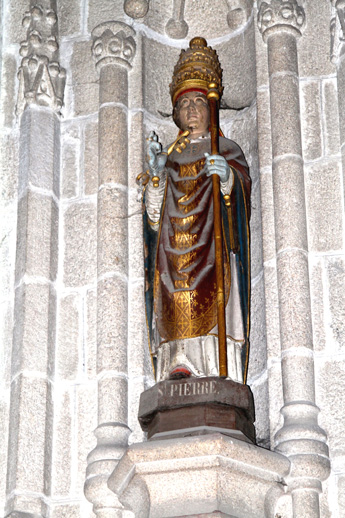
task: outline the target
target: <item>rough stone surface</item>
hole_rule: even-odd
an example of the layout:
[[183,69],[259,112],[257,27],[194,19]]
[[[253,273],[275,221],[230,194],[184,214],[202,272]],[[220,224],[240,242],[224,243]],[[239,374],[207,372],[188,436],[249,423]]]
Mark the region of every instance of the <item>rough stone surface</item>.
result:
[[324,152],[326,156],[337,154],[339,151],[340,140],[339,131],[339,112],[337,99],[337,90],[334,78],[323,82],[323,96],[322,100],[324,108],[324,124],[323,128],[324,148],[325,146]]
[[345,281],[345,263],[343,257],[334,256],[334,257],[328,259],[326,267],[327,273],[327,278],[329,289],[329,296],[330,324],[332,340],[332,346],[337,345],[339,352],[345,352],[345,294],[342,288]]
[[71,294],[61,299],[59,303],[59,316],[57,330],[56,374],[60,378],[72,380],[76,378],[78,372],[80,357],[82,353],[81,348],[82,343],[81,328],[81,301],[79,296],[75,294]]
[[314,160],[320,158],[322,155],[322,141],[321,118],[321,86],[319,81],[307,81],[302,83],[301,92],[301,117],[302,133],[303,155],[306,160]]
[[98,199],[98,215],[99,219],[98,232],[98,275],[116,272],[120,274],[126,275],[128,268],[128,227],[127,204],[127,193],[121,189],[109,187],[105,187],[99,192]]
[[84,162],[84,191],[86,195],[94,194],[97,193],[98,185],[98,126],[97,122],[90,122],[86,124],[84,134],[84,156],[83,154]]
[[73,85],[74,93],[74,112],[75,116],[88,114],[96,112],[98,108],[98,78],[95,66],[91,54],[91,41],[84,41],[75,43],[71,60],[71,74],[67,76],[67,85]]
[[54,415],[53,442],[53,455],[51,483],[51,487],[52,495],[67,496],[71,490],[72,474],[72,457],[73,447],[72,440],[73,436],[72,425],[73,412],[72,411],[74,402],[71,396],[71,391],[67,390],[60,393],[56,390],[54,396]]
[[121,21],[121,19],[124,15],[123,5],[125,1],[121,0],[90,0],[88,8],[88,28],[90,33],[97,25],[106,21],[115,20]]
[[314,251],[322,252],[329,251],[338,251],[342,249],[344,245],[343,238],[343,205],[341,193],[341,175],[337,161],[328,161],[309,165],[306,169],[306,191],[308,222],[309,234],[308,238],[309,242],[309,250]]
[[127,341],[128,289],[127,282],[117,277],[112,277],[100,281],[98,285],[98,313],[97,332],[98,348],[97,359],[99,372],[110,370],[122,373],[127,373]]
[[64,261],[64,281],[66,286],[75,287],[90,283],[94,280],[96,273],[96,212],[94,204],[85,202],[86,203],[76,203],[67,208],[64,214],[64,238],[65,242]]

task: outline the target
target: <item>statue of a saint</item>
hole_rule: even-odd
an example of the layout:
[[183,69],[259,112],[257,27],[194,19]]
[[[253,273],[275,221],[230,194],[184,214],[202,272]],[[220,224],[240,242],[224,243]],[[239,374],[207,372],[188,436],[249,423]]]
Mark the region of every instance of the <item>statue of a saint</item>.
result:
[[219,133],[219,154],[211,154],[210,123],[210,109],[207,95],[211,83],[222,93],[221,78],[222,73],[216,52],[209,47],[203,38],[193,38],[187,50],[181,52],[170,87],[173,106],[173,118],[181,133],[189,137],[163,150],[156,134],[152,131],[148,139],[148,175],[143,197],[146,283],[146,307],[152,355],[155,361],[156,381],[186,377],[219,376],[216,261],[212,175],[218,175],[220,179],[221,200],[220,209],[224,282],[227,361],[227,376],[236,382],[245,382],[248,358],[249,308],[249,244],[250,180],[247,163],[239,146]]

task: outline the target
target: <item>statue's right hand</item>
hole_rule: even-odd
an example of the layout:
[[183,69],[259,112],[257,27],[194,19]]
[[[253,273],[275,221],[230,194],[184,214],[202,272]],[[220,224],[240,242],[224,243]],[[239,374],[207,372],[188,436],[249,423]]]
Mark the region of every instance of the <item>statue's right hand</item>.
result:
[[162,152],[162,146],[158,139],[158,135],[153,131],[152,131],[149,136],[147,140],[148,144],[147,145],[147,158],[149,170],[151,176],[159,176],[163,170],[165,166],[167,159],[167,154]]

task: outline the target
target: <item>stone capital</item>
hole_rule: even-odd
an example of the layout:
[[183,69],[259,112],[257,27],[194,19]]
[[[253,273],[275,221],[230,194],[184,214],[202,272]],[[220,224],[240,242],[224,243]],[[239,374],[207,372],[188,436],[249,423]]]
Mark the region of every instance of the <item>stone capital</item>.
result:
[[57,27],[57,16],[55,11],[51,8],[37,4],[32,6],[30,10],[24,14],[23,25],[27,30],[27,39],[21,42],[20,50],[20,54],[23,58],[18,72],[19,84],[19,90],[16,110],[18,114],[22,113],[27,105],[32,104],[49,107],[55,111],[59,112],[63,104],[63,99],[66,76],[65,70],[60,67],[58,60],[58,51],[59,47],[57,39],[58,32]]
[[298,36],[300,36],[305,24],[305,13],[303,8],[298,4],[297,0],[271,0],[267,1],[262,1],[259,8],[258,15],[258,27],[265,40],[269,34],[275,30],[281,30],[282,28],[291,30]]
[[93,42],[92,49],[92,53],[96,61],[96,67],[99,72],[101,67],[107,65],[119,65],[131,69],[131,65],[135,55],[136,49],[136,44],[134,39],[135,33],[134,29],[123,22],[114,21],[112,22],[105,22],[95,27],[92,32]]

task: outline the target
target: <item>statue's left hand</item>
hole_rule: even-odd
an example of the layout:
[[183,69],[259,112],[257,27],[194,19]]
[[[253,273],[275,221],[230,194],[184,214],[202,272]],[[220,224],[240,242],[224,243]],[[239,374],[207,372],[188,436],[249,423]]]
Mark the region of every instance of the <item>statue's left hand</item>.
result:
[[230,168],[226,160],[223,156],[219,155],[210,155],[207,153],[205,153],[206,160],[203,170],[206,174],[206,176],[210,176],[216,174],[220,177],[220,181],[224,183],[228,181],[230,173]]

